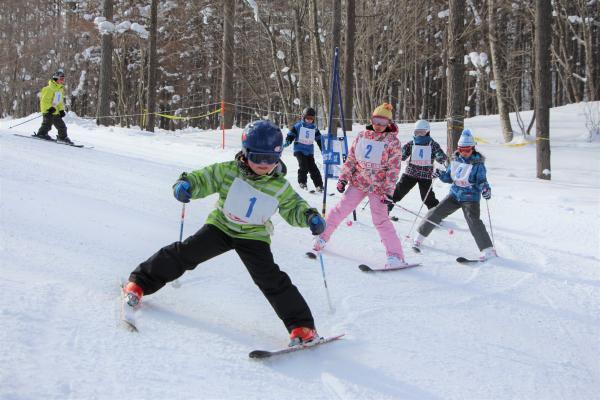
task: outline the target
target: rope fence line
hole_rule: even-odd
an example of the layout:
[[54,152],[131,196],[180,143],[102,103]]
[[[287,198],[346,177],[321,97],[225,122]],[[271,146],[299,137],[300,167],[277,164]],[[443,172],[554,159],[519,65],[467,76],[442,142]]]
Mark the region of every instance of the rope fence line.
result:
[[[237,108],[233,113],[261,117],[258,111],[280,115],[285,115],[297,117],[300,115],[293,113],[286,114],[280,111],[263,109],[227,102],[216,102],[208,104],[175,109],[159,112],[155,112],[154,115],[173,120],[177,120],[188,121],[203,118],[219,113],[221,119],[224,111],[222,107],[226,104]],[[485,139],[476,136],[475,139],[478,145],[502,146],[515,147],[522,147],[536,143],[539,140],[550,140],[549,138],[541,137],[535,137],[535,140],[518,143],[504,143],[494,144]],[[177,113],[188,110],[211,107],[217,105],[222,106],[204,114],[195,116],[184,116],[165,114],[173,111]],[[148,114],[146,111],[145,113],[127,114],[120,114],[91,117],[80,117],[83,119],[113,118],[133,117],[143,116],[145,121]],[[427,120],[431,122],[442,122],[465,123],[461,119],[449,117],[441,120]],[[411,132],[413,127],[398,127],[398,132]],[[413,120],[401,120],[393,122],[406,124],[414,122]],[[352,120],[356,123],[362,122],[362,120]],[[252,111],[242,111],[238,109],[246,109]]]

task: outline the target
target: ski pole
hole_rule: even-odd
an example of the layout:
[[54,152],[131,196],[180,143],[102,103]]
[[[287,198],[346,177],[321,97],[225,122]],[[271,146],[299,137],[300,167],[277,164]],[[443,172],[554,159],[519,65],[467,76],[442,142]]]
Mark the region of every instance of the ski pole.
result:
[[40,114],[40,115],[15,125],[9,126],[8,130],[9,129],[16,127],[31,121],[41,117],[44,114]]
[[454,230],[445,228],[438,224],[426,218],[421,216],[414,212],[405,208],[404,207],[397,204],[394,204],[394,206],[399,208],[409,213],[418,217],[425,221],[426,221],[439,228],[447,231],[449,235],[453,235],[454,234]]
[[333,314],[335,310],[334,309],[332,305],[328,288],[326,280],[324,264],[323,257],[321,252],[318,252],[320,261],[321,268],[326,294],[327,299],[330,313],[332,313]]
[[[179,239],[180,243],[182,240],[184,223],[185,213],[185,203],[183,203],[181,215],[180,232]],[[171,282],[172,287],[177,288],[181,287],[181,284],[177,279]]]
[[495,243],[493,231],[492,225],[490,212],[489,207],[488,199],[486,199],[486,205],[488,216],[489,223],[490,227],[491,237],[493,246],[495,249]]
[[432,189],[433,185],[433,178],[430,186],[417,213],[417,215],[414,220],[412,224],[408,234],[405,236],[408,238],[410,238],[415,225],[417,220],[420,215],[420,213]]
[[361,210],[364,210],[369,203],[369,199],[368,198],[365,204],[362,208]]

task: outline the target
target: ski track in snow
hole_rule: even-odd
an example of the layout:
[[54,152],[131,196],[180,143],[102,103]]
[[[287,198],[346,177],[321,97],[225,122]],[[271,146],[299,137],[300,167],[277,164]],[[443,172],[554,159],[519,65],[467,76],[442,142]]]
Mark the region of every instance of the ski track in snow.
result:
[[[422,254],[412,252],[409,240],[403,242],[407,262],[422,262],[422,267],[385,274],[365,274],[356,267],[361,263],[381,267],[386,259],[371,221],[369,208],[357,209],[358,221],[349,226],[342,222],[323,253],[328,287],[335,312],[329,313],[319,260],[306,259],[312,238],[308,230],[290,227],[278,216],[274,218],[273,252],[277,263],[288,273],[310,305],[321,335],[347,333],[343,339],[310,351],[259,361],[247,359],[252,349],[276,349],[287,344],[285,330],[233,251],[206,262],[181,278],[182,288],[167,287],[145,299],[138,316],[139,333],[129,333],[118,324],[119,277],[126,278],[131,270],[160,247],[178,239],[181,205],[172,199],[171,186],[180,172],[231,159],[238,149],[239,129],[228,133],[226,150],[219,149],[220,135],[204,132],[145,133],[121,128],[97,128],[93,122],[71,119],[68,123],[72,139],[95,147],[87,151],[14,137],[0,119],[1,234],[0,315],[0,399],[108,399],[129,397],[134,386],[136,398],[276,399],[302,397],[313,399],[594,399],[600,386],[600,341],[600,269],[599,226],[600,164],[597,144],[579,145],[569,129],[553,134],[553,181],[535,180],[535,148],[482,147],[494,196],[489,204],[499,258],[466,266],[455,262],[456,256],[477,257],[479,253],[459,210],[441,224],[456,231],[453,236],[437,229],[426,239]],[[214,197],[191,202],[186,210],[184,237],[196,232],[214,205]],[[496,120],[480,117],[468,122],[483,136],[498,129]],[[396,208],[400,221],[394,224],[401,239],[407,234],[415,217]],[[553,119],[581,125],[570,107],[553,110]],[[417,212],[421,204],[416,187],[402,200],[402,205]],[[296,188],[296,161],[289,151],[283,157],[290,170],[289,179]],[[436,196],[443,199],[450,186],[435,181]],[[320,211],[322,197],[299,192]],[[481,216],[489,231],[486,203],[481,202]],[[443,124],[433,124],[436,139],[443,138]],[[340,199],[338,195],[326,198],[329,208]],[[26,133],[36,128],[26,123],[18,133]]]

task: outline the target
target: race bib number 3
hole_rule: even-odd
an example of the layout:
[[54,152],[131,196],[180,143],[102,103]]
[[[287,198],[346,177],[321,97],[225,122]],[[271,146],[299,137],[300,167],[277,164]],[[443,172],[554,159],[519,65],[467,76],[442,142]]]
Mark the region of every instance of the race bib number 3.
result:
[[451,170],[451,177],[454,182],[454,184],[460,187],[470,187],[471,185],[468,179],[470,175],[471,171],[473,167],[471,164],[460,163],[455,161],[452,161],[450,166]]
[[424,166],[432,166],[431,155],[431,146],[413,145],[412,150],[411,159],[410,163],[415,165]]
[[301,127],[299,132],[298,135],[298,142],[306,145],[310,145],[314,143],[315,139],[315,129],[310,129],[305,127]]
[[357,160],[367,168],[380,168],[382,160],[382,155],[385,147],[385,143],[383,142],[371,140],[369,139],[361,138],[358,142],[355,148],[355,155]]
[[276,212],[278,208],[278,200],[254,188],[242,179],[236,178],[230,188],[223,206],[223,210],[226,217],[233,222],[240,224],[259,225],[265,224]]

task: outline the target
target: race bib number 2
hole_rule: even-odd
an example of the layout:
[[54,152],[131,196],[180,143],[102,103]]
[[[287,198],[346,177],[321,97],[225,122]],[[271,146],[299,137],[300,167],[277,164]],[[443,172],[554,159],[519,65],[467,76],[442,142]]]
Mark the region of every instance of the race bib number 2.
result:
[[240,224],[259,225],[265,224],[276,212],[278,208],[278,200],[254,188],[243,180],[236,177],[230,188],[223,206],[223,210],[226,217],[233,222]]
[[357,160],[367,168],[379,168],[381,165],[383,152],[385,147],[385,143],[384,142],[361,138],[356,145],[355,150],[355,156]]

